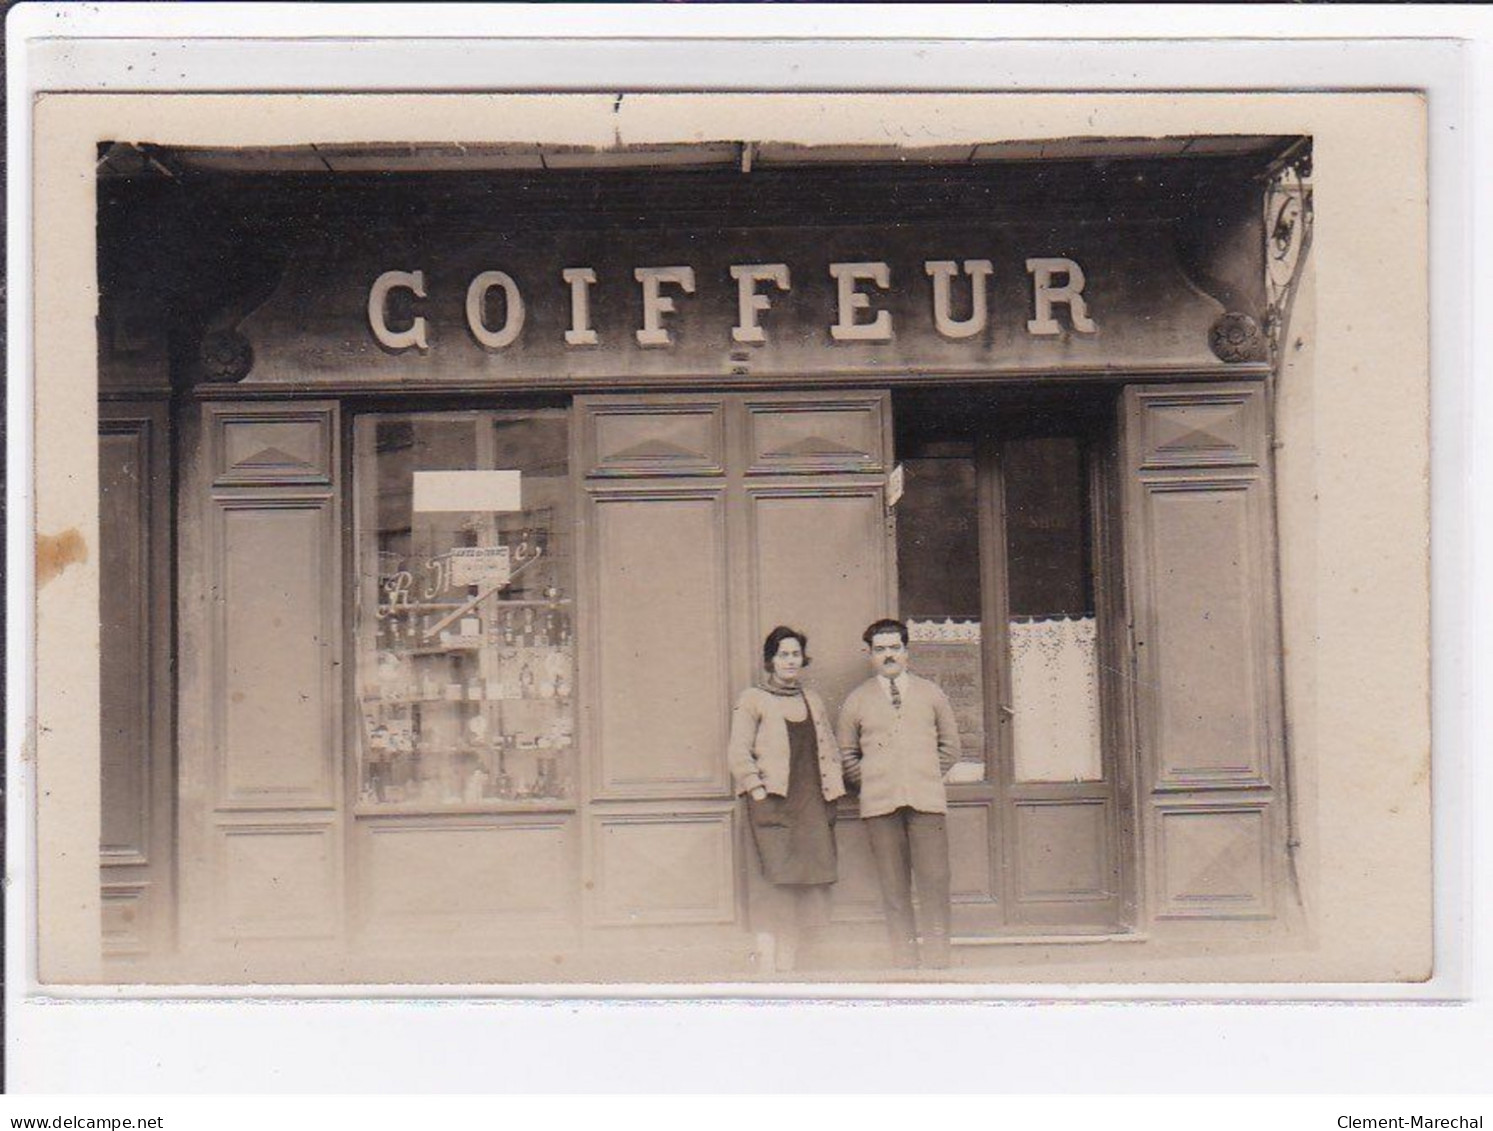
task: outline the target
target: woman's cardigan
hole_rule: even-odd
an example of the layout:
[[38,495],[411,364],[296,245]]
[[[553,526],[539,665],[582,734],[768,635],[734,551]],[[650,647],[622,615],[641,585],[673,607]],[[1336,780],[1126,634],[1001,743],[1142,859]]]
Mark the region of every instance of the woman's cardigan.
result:
[[[786,796],[788,788],[790,752],[785,710],[799,697],[779,694],[753,686],[742,693],[733,711],[728,749],[728,763],[737,793],[745,794],[762,785],[771,794]],[[827,802],[845,795],[840,755],[827,709],[817,692],[804,688],[803,696],[814,724],[822,791]]]

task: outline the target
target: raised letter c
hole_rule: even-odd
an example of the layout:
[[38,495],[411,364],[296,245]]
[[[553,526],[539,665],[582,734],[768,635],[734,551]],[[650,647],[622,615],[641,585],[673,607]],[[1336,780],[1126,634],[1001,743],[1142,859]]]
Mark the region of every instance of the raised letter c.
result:
[[373,334],[380,344],[389,350],[402,350],[412,348],[427,350],[425,317],[416,314],[409,329],[398,331],[390,329],[386,321],[388,293],[397,288],[409,289],[418,298],[426,298],[423,272],[388,271],[378,276],[370,289],[368,299],[368,318]]

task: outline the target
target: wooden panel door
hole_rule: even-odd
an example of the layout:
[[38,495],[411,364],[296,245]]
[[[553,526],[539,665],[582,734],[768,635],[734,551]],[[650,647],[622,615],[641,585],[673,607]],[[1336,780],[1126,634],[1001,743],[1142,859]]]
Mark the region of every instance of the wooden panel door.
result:
[[128,958],[158,955],[171,946],[174,922],[175,778],[173,770],[173,701],[170,672],[171,632],[169,414],[164,402],[103,402],[100,406],[100,545],[102,585],[100,595],[101,657],[101,861],[103,936],[106,957]]
[[1125,401],[1125,453],[1128,509],[1127,556],[1134,617],[1139,768],[1145,805],[1144,839],[1151,870],[1151,915],[1155,920],[1271,918],[1284,867],[1281,716],[1268,469],[1267,393],[1259,384],[1142,386],[1128,389]]

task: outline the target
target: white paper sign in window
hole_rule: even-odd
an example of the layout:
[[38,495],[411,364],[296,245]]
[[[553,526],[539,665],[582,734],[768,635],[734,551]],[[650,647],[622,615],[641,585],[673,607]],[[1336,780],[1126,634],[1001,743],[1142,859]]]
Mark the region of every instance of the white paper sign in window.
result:
[[521,473],[516,470],[464,470],[460,471],[414,471],[412,510],[416,512],[499,512],[521,510]]
[[489,585],[507,585],[511,575],[510,549],[507,545],[459,547],[449,550],[450,582],[452,586]]

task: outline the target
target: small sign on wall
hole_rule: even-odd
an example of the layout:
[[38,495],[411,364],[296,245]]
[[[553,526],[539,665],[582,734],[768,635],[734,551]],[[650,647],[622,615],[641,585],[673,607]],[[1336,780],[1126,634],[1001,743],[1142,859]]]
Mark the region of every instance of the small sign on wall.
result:
[[888,508],[895,507],[903,495],[905,488],[905,474],[903,465],[899,463],[893,467],[887,477],[886,498],[886,504]]
[[492,512],[517,511],[521,509],[521,472],[514,470],[464,470],[460,471],[417,471],[413,473],[412,511],[416,512]]
[[484,586],[507,585],[511,575],[510,552],[508,545],[463,547],[454,548],[449,552],[450,566],[450,582],[452,586],[480,585]]

